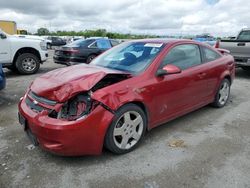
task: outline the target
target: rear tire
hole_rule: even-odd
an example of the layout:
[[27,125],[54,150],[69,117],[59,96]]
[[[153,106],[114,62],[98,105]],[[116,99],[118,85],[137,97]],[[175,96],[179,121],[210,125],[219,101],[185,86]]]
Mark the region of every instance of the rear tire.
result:
[[22,74],[27,75],[36,73],[38,71],[40,67],[40,63],[39,58],[35,55],[31,53],[24,53],[20,55],[19,55],[16,61],[16,67],[19,73]]
[[221,83],[215,97],[214,103],[213,101],[212,106],[216,107],[217,108],[221,108],[225,106],[229,98],[230,94],[230,87],[231,85],[229,80],[228,79],[224,79]]
[[97,56],[95,55],[92,55],[88,56],[86,63],[88,64]]
[[146,122],[147,124],[146,116],[144,112],[141,108],[134,104],[127,104],[122,107],[116,112],[113,120],[106,134],[105,141],[105,147],[113,153],[118,154],[124,154],[129,152],[136,148],[142,139],[145,133],[146,129]]

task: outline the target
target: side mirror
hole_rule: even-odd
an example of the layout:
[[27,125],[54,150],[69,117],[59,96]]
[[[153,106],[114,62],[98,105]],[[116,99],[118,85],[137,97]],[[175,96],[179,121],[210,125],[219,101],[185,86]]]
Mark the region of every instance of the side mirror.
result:
[[178,67],[174,65],[169,64],[169,65],[164,66],[162,69],[157,70],[156,76],[160,77],[163,76],[170,74],[176,74],[181,73],[181,69]]
[[6,39],[7,37],[4,33],[0,33],[0,38],[2,39]]

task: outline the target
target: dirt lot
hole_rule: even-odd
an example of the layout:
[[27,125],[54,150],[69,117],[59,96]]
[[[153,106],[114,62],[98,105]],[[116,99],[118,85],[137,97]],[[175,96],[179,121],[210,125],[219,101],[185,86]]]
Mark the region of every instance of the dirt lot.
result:
[[[175,187],[224,187],[228,188],[233,187],[250,187],[250,99],[250,76],[241,70],[237,70],[237,78],[233,84],[230,101],[226,107],[222,109],[215,109],[209,106],[187,115],[157,128],[148,133],[138,149],[128,154],[121,156],[114,155],[106,151],[100,156],[89,156],[73,158],[56,156],[42,150],[38,147],[32,148],[29,141],[22,128],[18,123],[17,116],[17,104],[20,98],[24,93],[27,87],[34,78],[46,72],[63,66],[54,64],[51,58],[42,67],[38,74],[30,76],[20,76],[6,70],[7,80],[7,87],[4,91],[0,91],[0,188],[11,187],[87,187],[146,187],[144,188]],[[180,139],[184,141],[183,147],[170,147],[169,143],[176,139]]]

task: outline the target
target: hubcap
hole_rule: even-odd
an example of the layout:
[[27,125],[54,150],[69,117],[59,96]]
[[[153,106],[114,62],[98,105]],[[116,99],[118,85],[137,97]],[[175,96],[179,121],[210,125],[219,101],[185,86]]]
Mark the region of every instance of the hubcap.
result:
[[141,116],[138,112],[134,111],[129,111],[125,113],[124,113],[117,122],[114,129],[113,136],[114,141],[117,147],[121,149],[129,149],[135,145],[138,142],[142,135],[143,131],[143,120]]
[[29,72],[34,70],[36,67],[36,61],[32,58],[25,58],[22,62],[22,66],[24,70]]
[[223,105],[227,102],[229,96],[229,92],[230,90],[229,86],[227,82],[224,82],[221,87],[219,93],[219,102],[222,106]]

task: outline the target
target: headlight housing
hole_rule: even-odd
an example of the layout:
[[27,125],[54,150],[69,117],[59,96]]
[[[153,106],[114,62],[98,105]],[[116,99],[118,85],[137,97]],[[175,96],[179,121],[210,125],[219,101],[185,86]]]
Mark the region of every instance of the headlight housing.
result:
[[88,93],[81,93],[64,103],[59,111],[59,112],[52,111],[49,116],[55,118],[68,121],[72,121],[81,120],[85,118],[97,105],[98,103],[94,101],[93,101]]
[[45,41],[44,40],[40,42],[40,46],[43,51],[47,51],[47,46]]

